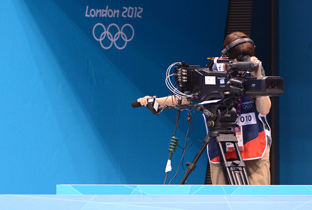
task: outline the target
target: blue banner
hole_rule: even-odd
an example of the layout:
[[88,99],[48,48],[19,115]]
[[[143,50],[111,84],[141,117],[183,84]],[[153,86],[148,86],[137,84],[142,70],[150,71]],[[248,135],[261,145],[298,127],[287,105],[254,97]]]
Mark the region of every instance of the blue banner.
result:
[[[145,95],[167,96],[170,92],[165,85],[165,73],[168,66],[175,61],[185,61],[190,64],[205,65],[209,56],[220,56],[223,41],[228,1],[204,0],[187,1],[141,0],[76,0],[14,1],[6,0],[2,2],[0,25],[3,31],[0,36],[2,51],[0,56],[2,76],[0,83],[0,91],[1,97],[0,112],[2,120],[0,136],[2,140],[0,152],[2,174],[0,174],[1,183],[0,193],[55,193],[55,184],[161,184],[164,180],[168,146],[175,124],[175,111],[168,111],[157,117],[144,108],[132,109],[131,102]],[[196,170],[189,178],[189,183],[204,184],[207,158],[204,154]],[[205,131],[201,115],[197,114],[198,123],[194,125],[190,142],[204,139]],[[182,146],[187,129],[186,116],[184,112],[177,135]],[[185,160],[190,161],[200,146],[200,141],[188,150]],[[182,150],[178,150],[173,158],[173,171],[178,168]],[[173,183],[180,181],[178,176]],[[180,169],[179,177],[184,172]]]

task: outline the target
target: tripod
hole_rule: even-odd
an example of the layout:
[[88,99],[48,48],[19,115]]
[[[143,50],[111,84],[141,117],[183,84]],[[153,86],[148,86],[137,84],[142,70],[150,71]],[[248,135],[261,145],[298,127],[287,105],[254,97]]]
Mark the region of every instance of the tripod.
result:
[[[220,104],[218,105],[213,105],[211,108],[217,110],[215,115],[213,114],[204,107],[202,111],[206,114],[211,116],[207,119],[211,118],[215,118],[217,120],[215,122],[210,120],[207,125],[210,127],[209,134],[205,137],[204,142],[195,157],[191,163],[186,163],[187,167],[188,167],[183,177],[180,182],[180,184],[185,184],[186,181],[191,172],[195,170],[197,161],[205,150],[207,146],[210,142],[213,137],[217,145],[219,153],[220,160],[220,164],[222,165],[227,184],[234,185],[249,185],[249,181],[247,175],[246,169],[240,153],[237,139],[234,131],[230,129],[238,125],[235,123],[237,114],[236,113],[236,108],[232,107],[231,111],[226,112],[226,115],[221,116]],[[237,159],[233,159],[227,160],[225,156],[223,146],[226,143],[233,143]]]

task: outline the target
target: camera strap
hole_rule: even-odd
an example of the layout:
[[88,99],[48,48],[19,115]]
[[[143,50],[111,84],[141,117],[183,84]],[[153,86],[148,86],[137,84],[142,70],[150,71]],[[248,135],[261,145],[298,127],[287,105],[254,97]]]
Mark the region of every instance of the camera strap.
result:
[[242,106],[241,102],[241,98],[239,98],[236,109],[238,116],[241,116],[241,110]]
[[[243,134],[242,125],[241,125],[239,120],[237,120],[238,122],[238,127],[234,127],[231,129],[235,132],[238,142],[239,150],[242,151],[244,150],[243,139]],[[240,115],[241,117],[241,110],[242,106],[241,102],[241,98],[239,98],[236,107],[236,111],[239,117]],[[229,152],[233,152],[235,151],[234,144],[232,143],[226,143],[226,151]]]

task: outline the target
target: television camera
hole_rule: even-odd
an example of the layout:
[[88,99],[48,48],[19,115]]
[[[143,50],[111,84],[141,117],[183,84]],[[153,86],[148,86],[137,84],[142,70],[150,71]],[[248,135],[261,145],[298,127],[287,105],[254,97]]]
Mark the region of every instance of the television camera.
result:
[[[258,78],[253,76],[248,72],[253,72],[259,68],[258,64],[251,61],[249,56],[241,56],[236,60],[232,60],[226,57],[211,58],[205,68],[195,65],[191,66],[183,62],[178,62],[174,64],[174,75],[177,85],[175,88],[169,80],[170,73],[167,72],[166,82],[169,89],[174,93],[180,97],[185,97],[189,101],[191,107],[196,102],[201,102],[196,104],[197,110],[201,110],[207,117],[207,125],[210,129],[209,133],[206,137],[202,146],[191,163],[187,163],[188,168],[180,183],[181,184],[185,183],[190,173],[195,169],[197,161],[213,137],[219,150],[220,162],[223,167],[228,184],[241,185],[249,185],[244,163],[241,156],[236,136],[232,128],[238,126],[236,120],[238,115],[235,106],[239,101],[240,97],[244,95],[250,98],[254,98],[264,96],[281,96],[284,90],[284,82],[282,78],[278,76],[266,76]],[[229,143],[234,145],[234,149],[237,159],[227,160],[225,157],[224,145]]]
[[[181,108],[189,107],[193,107],[202,112],[207,118],[207,125],[210,130],[197,154],[191,163],[187,163],[188,167],[183,178],[179,183],[184,185],[190,173],[196,168],[196,163],[212,139],[214,139],[217,144],[220,156],[220,162],[224,169],[228,184],[237,185],[249,185],[244,163],[241,156],[236,135],[232,128],[238,126],[236,120],[238,115],[235,106],[239,101],[240,97],[244,95],[250,98],[254,98],[264,96],[281,96],[284,90],[284,82],[282,78],[278,76],[253,77],[249,72],[253,72],[259,68],[257,64],[251,61],[249,56],[242,56],[236,60],[232,60],[227,57],[222,57],[210,58],[208,64],[203,68],[198,65],[189,65],[184,62],[177,62],[170,65],[167,70],[166,75],[166,85],[176,98],[178,102],[176,105],[161,107],[160,108],[155,98],[150,98],[146,107],[152,111],[156,115],[165,109],[177,109],[177,124]],[[169,148],[169,158],[167,163],[165,184],[167,178],[168,172],[171,171],[171,158],[177,144],[178,139],[175,136],[177,125],[176,125]],[[233,144],[237,159],[229,160],[225,158],[223,145],[228,143]],[[134,101],[131,106],[136,107],[142,106],[137,101]],[[186,98],[190,103],[182,104],[182,98]],[[173,85],[171,80],[173,76],[177,85]],[[171,72],[174,67],[174,73]]]
[[266,76],[259,78],[248,76],[247,71],[252,72],[259,68],[257,64],[249,60],[248,56],[239,61],[236,61],[221,57],[222,58],[212,58],[208,63],[204,69],[197,65],[189,65],[184,62],[177,62],[174,71],[175,80],[179,91],[183,96],[187,97],[189,101],[199,102],[204,101],[207,95],[213,94],[218,95],[223,99],[230,95],[241,95],[243,94],[250,98],[253,98],[263,96],[280,96],[284,90],[284,83],[282,78],[278,76]]

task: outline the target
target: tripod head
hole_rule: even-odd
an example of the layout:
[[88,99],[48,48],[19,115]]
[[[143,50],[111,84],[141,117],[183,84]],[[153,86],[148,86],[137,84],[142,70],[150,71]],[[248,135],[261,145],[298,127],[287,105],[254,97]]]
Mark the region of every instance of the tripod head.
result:
[[[202,105],[201,110],[206,117],[207,121],[207,126],[212,130],[227,130],[237,126],[236,119],[237,121],[238,114],[237,116],[237,111],[235,107],[236,105],[239,101],[240,96],[237,94],[229,93],[225,93],[221,96],[219,92],[213,92],[215,93],[210,93],[203,96],[201,100],[204,101],[199,104]],[[216,102],[214,103],[208,103],[210,102]]]

